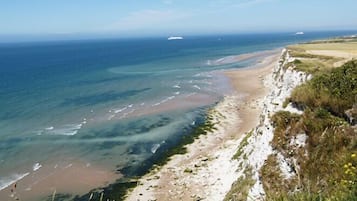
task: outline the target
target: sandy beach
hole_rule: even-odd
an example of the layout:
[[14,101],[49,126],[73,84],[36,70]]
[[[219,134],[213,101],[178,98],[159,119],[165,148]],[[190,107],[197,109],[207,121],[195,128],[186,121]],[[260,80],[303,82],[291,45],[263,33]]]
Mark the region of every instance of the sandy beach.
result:
[[[238,177],[237,171],[239,167],[238,162],[232,158],[236,151],[244,133],[248,132],[258,124],[262,106],[261,101],[267,93],[267,89],[264,86],[263,79],[272,72],[279,59],[281,51],[277,50],[268,53],[255,65],[245,69],[225,71],[224,74],[230,79],[234,92],[227,96],[210,111],[208,115],[213,117],[212,123],[215,124],[216,130],[201,136],[193,143],[186,146],[188,151],[185,155],[174,155],[166,165],[157,168],[146,175],[138,181],[138,186],[129,193],[126,200],[132,201],[161,200],[198,200],[202,199],[213,200],[223,200],[227,192],[229,191],[232,184]],[[243,57],[250,57],[247,54]]]
[[113,182],[121,176],[113,172],[109,171],[102,167],[95,166],[88,163],[84,163],[83,161],[79,161],[68,163],[59,161],[54,164],[39,164],[37,170],[35,169],[22,179],[16,183],[14,183],[0,192],[0,201],[11,201],[16,200],[35,201],[42,200],[47,197],[48,199],[54,195],[56,199],[64,195],[69,195],[70,196],[84,194],[97,187],[106,185]]

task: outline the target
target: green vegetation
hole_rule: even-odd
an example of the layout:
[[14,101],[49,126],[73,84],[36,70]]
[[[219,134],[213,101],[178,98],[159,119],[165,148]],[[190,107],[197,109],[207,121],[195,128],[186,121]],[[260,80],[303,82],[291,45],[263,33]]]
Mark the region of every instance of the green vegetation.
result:
[[231,188],[224,199],[224,201],[246,201],[248,196],[249,189],[254,185],[255,181],[255,180],[252,179],[252,169],[253,168],[249,167],[244,171],[244,176],[241,177],[237,179],[237,181],[233,183]]
[[[272,143],[273,148],[283,155],[286,159],[296,159],[295,163],[289,165],[296,175],[288,179],[282,177],[276,157],[273,155],[268,158],[260,172],[264,188],[267,194],[267,200],[299,200],[303,201],[308,200],[357,200],[357,161],[356,157],[357,149],[357,137],[355,128],[351,125],[345,111],[356,109],[357,85],[357,61],[351,61],[338,68],[334,68],[325,72],[320,71],[308,82],[295,89],[287,102],[292,102],[305,110],[302,115],[293,114],[285,111],[277,112],[272,118],[273,124],[275,128]],[[304,148],[291,142],[300,134],[306,135],[307,137]],[[299,65],[299,61],[295,61],[295,65]]]
[[193,173],[193,170],[189,168],[186,168],[184,171],[184,173]]
[[74,196],[70,194],[55,194],[55,193],[52,195],[47,197],[45,200],[52,201],[68,201],[73,200]]
[[248,140],[251,136],[253,134],[253,130],[252,130],[247,134],[246,135],[241,142],[236,153],[233,157],[233,159],[238,159],[241,155],[243,153],[244,149],[245,146],[248,145]]
[[303,107],[314,108],[323,108],[337,116],[341,117],[345,116],[344,112],[352,107],[356,100],[357,94],[357,61],[351,61],[339,68],[333,69],[328,73],[324,73],[320,75],[316,76],[310,81],[302,85],[295,90],[294,91],[291,96],[290,101]]
[[327,72],[333,68],[334,68],[334,64],[344,59],[328,56],[320,55],[316,55],[308,53],[303,49],[299,47],[294,46],[290,46],[292,47],[289,47],[289,54],[296,59],[284,68],[292,68],[298,71],[306,72],[306,73],[314,75],[317,74]]
[[285,180],[282,175],[278,162],[276,155],[270,155],[266,161],[264,166],[261,168],[260,173],[263,177],[262,183],[264,189],[269,189],[268,194],[267,196],[273,198],[278,197],[286,192],[290,192],[290,189],[294,189],[295,186],[298,182],[297,178],[294,178],[289,180]]

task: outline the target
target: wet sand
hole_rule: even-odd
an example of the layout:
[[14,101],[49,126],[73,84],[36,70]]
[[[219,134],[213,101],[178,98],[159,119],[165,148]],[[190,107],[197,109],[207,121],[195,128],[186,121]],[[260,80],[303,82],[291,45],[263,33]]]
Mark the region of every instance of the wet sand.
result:
[[31,201],[47,200],[44,198],[52,198],[52,195],[58,196],[61,194],[79,195],[87,193],[91,190],[108,184],[113,182],[121,176],[104,168],[96,166],[80,161],[68,163],[60,162],[53,164],[44,164],[40,169],[33,171],[28,175],[16,183],[16,189],[15,187],[15,183],[8,187],[0,191],[0,201],[12,201],[16,200]]
[[241,136],[258,124],[260,114],[262,107],[261,101],[267,93],[267,89],[264,86],[263,79],[272,72],[273,67],[277,64],[280,56],[280,50],[275,50],[265,55],[258,64],[245,69],[234,70],[223,72],[231,81],[232,86],[236,91],[232,94],[226,97],[209,113],[213,118],[212,123],[216,124],[216,130],[203,136],[201,136],[193,143],[187,146],[188,153],[181,155],[174,155],[167,164],[154,170],[140,179],[139,184],[128,196],[126,200],[135,201],[139,200],[143,201],[150,200],[196,200],[200,199],[213,200],[222,200],[227,192],[230,190],[231,185],[237,178],[237,169],[240,167],[236,160],[231,160],[236,151],[241,140]]

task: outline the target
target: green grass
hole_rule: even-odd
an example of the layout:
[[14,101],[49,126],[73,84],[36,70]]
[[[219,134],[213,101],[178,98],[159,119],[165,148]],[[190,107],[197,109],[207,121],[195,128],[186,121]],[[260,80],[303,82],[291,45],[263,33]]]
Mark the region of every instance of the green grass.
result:
[[246,201],[248,196],[249,189],[255,184],[255,180],[252,179],[252,169],[253,168],[249,167],[244,171],[244,176],[241,177],[237,179],[237,181],[233,183],[231,188],[229,192],[226,195],[224,199],[224,201]]
[[238,159],[242,154],[244,150],[244,148],[247,144],[248,146],[248,140],[251,136],[253,134],[253,130],[252,130],[247,134],[246,135],[241,142],[236,153],[233,157],[233,159]]
[[320,75],[316,76],[310,81],[296,88],[293,92],[289,101],[302,106],[302,107],[317,108],[321,107],[338,116],[341,117],[345,116],[344,112],[352,107],[356,100],[357,94],[357,61],[350,61],[339,68],[333,69],[328,73],[324,73]]

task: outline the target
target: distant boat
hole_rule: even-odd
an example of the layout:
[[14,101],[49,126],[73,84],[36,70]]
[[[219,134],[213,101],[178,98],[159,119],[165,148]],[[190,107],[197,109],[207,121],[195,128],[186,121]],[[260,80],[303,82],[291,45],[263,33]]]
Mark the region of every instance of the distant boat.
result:
[[304,32],[296,32],[295,35],[304,35]]
[[170,38],[169,36],[167,40],[181,40],[184,38],[180,36],[171,36]]

